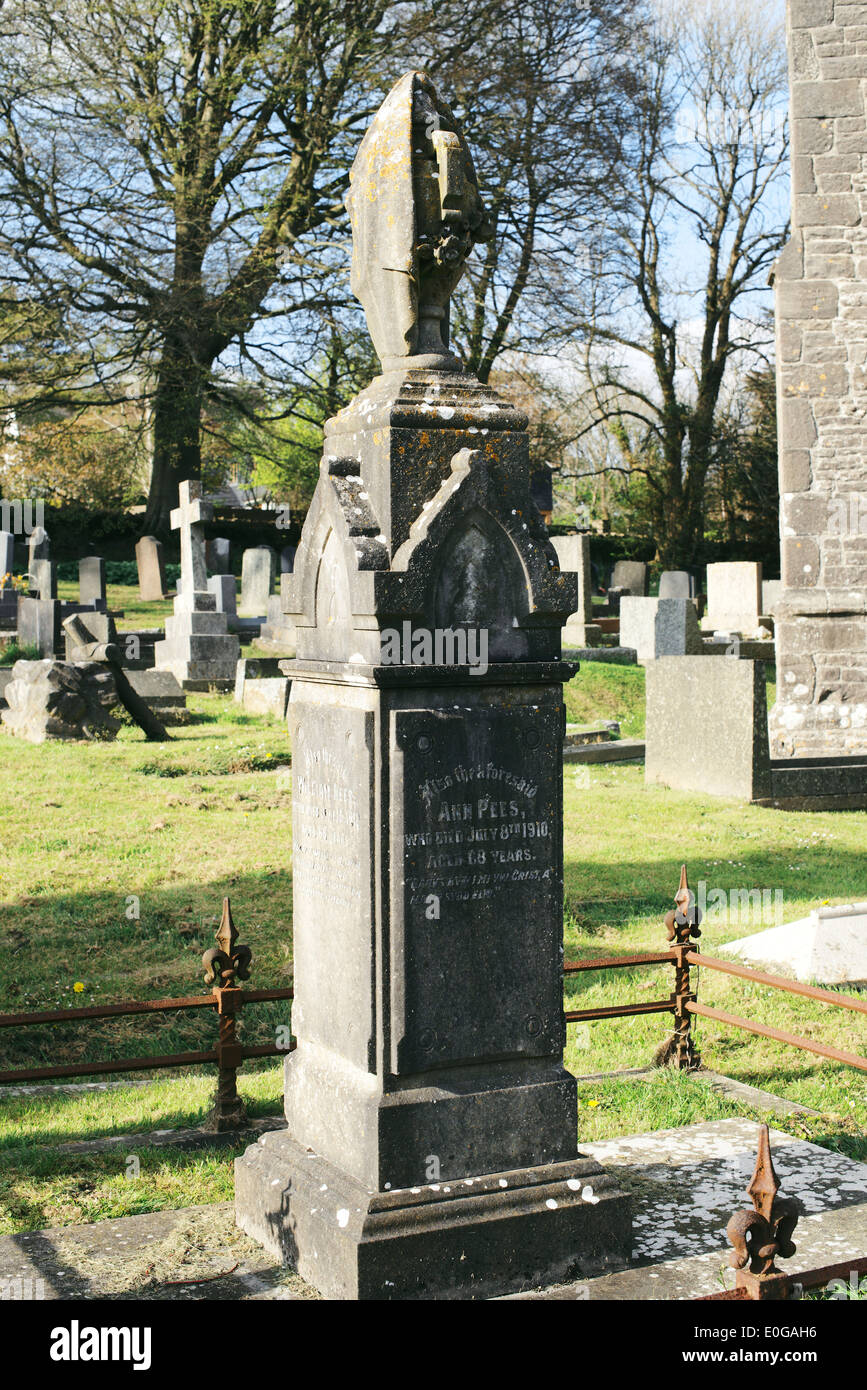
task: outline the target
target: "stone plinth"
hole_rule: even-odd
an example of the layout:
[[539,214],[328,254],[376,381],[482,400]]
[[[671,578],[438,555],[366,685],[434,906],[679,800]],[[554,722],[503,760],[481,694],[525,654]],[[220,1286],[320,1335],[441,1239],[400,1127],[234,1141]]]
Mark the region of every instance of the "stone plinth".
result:
[[225,689],[233,688],[236,664],[240,653],[239,638],[228,631],[227,614],[217,611],[215,595],[199,592],[189,596],[181,593],[175,601],[173,615],[166,620],[165,639],[155,644],[155,669],[170,671],[184,689],[205,689],[212,685]]
[[867,329],[864,300],[867,254],[864,209],[863,161],[866,153],[864,72],[864,6],[829,3],[788,5],[792,149],[793,233],[775,269],[782,572],[783,591],[775,607],[778,666],[777,702],[771,714],[771,751],[780,758],[867,754],[867,445],[865,441]]
[[[381,376],[327,427],[322,470],[284,600],[298,633],[289,710],[293,754],[294,1032],[299,1045],[285,1064],[286,1131],[252,1147],[235,1165],[238,1223],[330,1297],[365,1299],[479,1297],[545,1284],[625,1258],[630,1244],[629,1203],[599,1166],[576,1153],[576,1086],[563,1064],[562,955],[562,683],[574,670],[560,661],[560,628],[577,603],[575,576],[563,572],[530,497],[526,419],[469,376],[410,368]],[[386,664],[384,635],[407,621],[416,632],[484,632],[488,664]]]

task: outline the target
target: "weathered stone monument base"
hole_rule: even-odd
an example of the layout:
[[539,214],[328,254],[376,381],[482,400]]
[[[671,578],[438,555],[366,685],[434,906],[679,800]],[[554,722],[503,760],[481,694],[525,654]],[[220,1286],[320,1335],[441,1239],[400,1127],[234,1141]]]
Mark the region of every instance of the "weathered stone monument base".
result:
[[236,1209],[241,1227],[330,1298],[368,1300],[483,1298],[568,1281],[625,1263],[631,1249],[631,1224],[627,1206],[612,1177],[593,1159],[589,1158],[375,1193],[280,1131],[267,1134],[236,1163]]
[[174,615],[166,620],[166,638],[155,644],[155,669],[171,672],[183,689],[190,690],[210,688],[229,689],[234,687],[235,671],[240,652],[238,636],[227,631],[227,614],[216,611],[216,599],[212,593],[196,593],[194,607],[184,607],[182,598],[176,599]]
[[5,698],[8,706],[0,715],[5,731],[37,744],[53,739],[68,740],[107,741],[115,738],[121,724],[113,716],[119,704],[112,672],[44,659],[39,661],[18,661],[12,669],[12,679],[5,687]]

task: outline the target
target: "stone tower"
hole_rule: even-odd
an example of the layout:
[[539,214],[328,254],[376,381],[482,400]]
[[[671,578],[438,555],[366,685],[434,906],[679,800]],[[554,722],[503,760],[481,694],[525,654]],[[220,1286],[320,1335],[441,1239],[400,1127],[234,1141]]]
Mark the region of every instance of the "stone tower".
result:
[[867,754],[867,224],[864,217],[867,204],[867,4],[838,0],[788,0],[793,233],[775,271],[783,595],[776,608],[777,658],[777,703],[769,719],[773,757],[822,757]]

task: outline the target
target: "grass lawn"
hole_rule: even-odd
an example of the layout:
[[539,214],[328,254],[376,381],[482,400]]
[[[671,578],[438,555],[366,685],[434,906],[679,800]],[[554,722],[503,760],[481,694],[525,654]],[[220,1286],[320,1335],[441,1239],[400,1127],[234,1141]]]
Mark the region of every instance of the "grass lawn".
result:
[[[131,726],[113,744],[32,746],[0,735],[0,946],[6,966],[0,981],[0,1012],[188,994],[202,988],[200,953],[210,944],[224,894],[230,894],[241,938],[254,949],[252,988],[285,985],[291,977],[290,751],[281,726],[240,712],[229,697],[190,696],[191,725],[173,730],[173,742],[152,746]],[[566,957],[582,959],[665,947],[663,921],[685,860],[693,887],[781,890],[783,920],[795,919],[817,902],[867,899],[867,813],[797,815],[645,787],[640,766],[567,767],[565,778]],[[0,1098],[0,1233],[229,1198],[232,1152],[186,1153],[142,1147],[91,1155],[62,1153],[57,1146],[71,1141],[197,1123],[208,1109],[214,1074],[199,1070],[194,1074],[163,1074],[147,1089],[127,1084],[106,1091]],[[706,1066],[819,1109],[820,1119],[775,1120],[776,1125],[867,1161],[867,1079],[862,1073],[701,1020],[697,1036]],[[9,1067],[212,1047],[214,1015],[204,1010],[180,1015],[0,1032],[0,1066]],[[699,1079],[662,1072],[650,1078],[581,1083],[579,1141],[752,1112],[710,1093]],[[867,1030],[861,1017],[704,971],[698,987],[702,1001],[864,1054]],[[667,1030],[661,1014],[569,1028],[567,1062],[579,1075],[645,1065]],[[586,666],[567,690],[571,719],[621,717],[624,734],[639,733],[643,671]],[[657,967],[569,978],[567,1007],[663,997],[671,991],[671,971]],[[241,1073],[252,1113],[279,1113],[281,1078],[277,1062]],[[287,1010],[277,1004],[250,1009],[243,1025],[246,1041],[271,1041]],[[701,944],[707,952],[762,925],[748,921],[729,926],[708,920]],[[141,1161],[138,1176],[128,1177],[130,1153]]]

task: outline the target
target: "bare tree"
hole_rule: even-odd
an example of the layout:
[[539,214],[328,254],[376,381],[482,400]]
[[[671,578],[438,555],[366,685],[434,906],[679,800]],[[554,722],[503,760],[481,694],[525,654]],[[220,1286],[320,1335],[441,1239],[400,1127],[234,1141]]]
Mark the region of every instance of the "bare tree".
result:
[[40,398],[85,405],[137,394],[152,407],[153,467],[146,528],[164,532],[181,478],[199,475],[202,404],[215,387],[214,368],[230,347],[242,358],[263,320],[313,313],[325,291],[331,229],[339,222],[349,149],[378,102],[369,95],[390,33],[389,0],[124,0],[12,0],[0,11],[0,274],[39,302],[62,306],[64,321],[46,378],[15,398],[19,415]]
[[642,37],[638,56],[647,83],[640,98],[640,138],[635,166],[622,169],[627,200],[609,201],[607,223],[615,245],[598,261],[592,308],[584,323],[584,363],[592,406],[589,425],[606,421],[618,446],[621,468],[647,477],[659,560],[668,565],[689,562],[702,542],[706,483],[713,459],[714,423],[727,368],[737,356],[761,346],[762,316],[758,293],[766,288],[770,267],[789,235],[784,212],[773,202],[787,165],[787,135],[782,103],[787,81],[784,37],[773,6],[764,2],[734,9],[724,0],[696,0],[663,6],[653,33]]
[[497,230],[478,260],[471,261],[463,289],[453,308],[453,334],[470,367],[485,382],[503,351],[556,353],[570,340],[585,309],[584,287],[591,270],[589,247],[600,244],[600,213],[618,198],[620,163],[627,155],[636,120],[637,69],[623,57],[642,24],[643,0],[501,0],[491,23],[476,25],[471,42],[464,47],[449,42],[444,62],[442,38],[451,32],[450,6],[440,9],[436,28],[426,31],[426,65],[451,100],[473,150],[482,192]]

